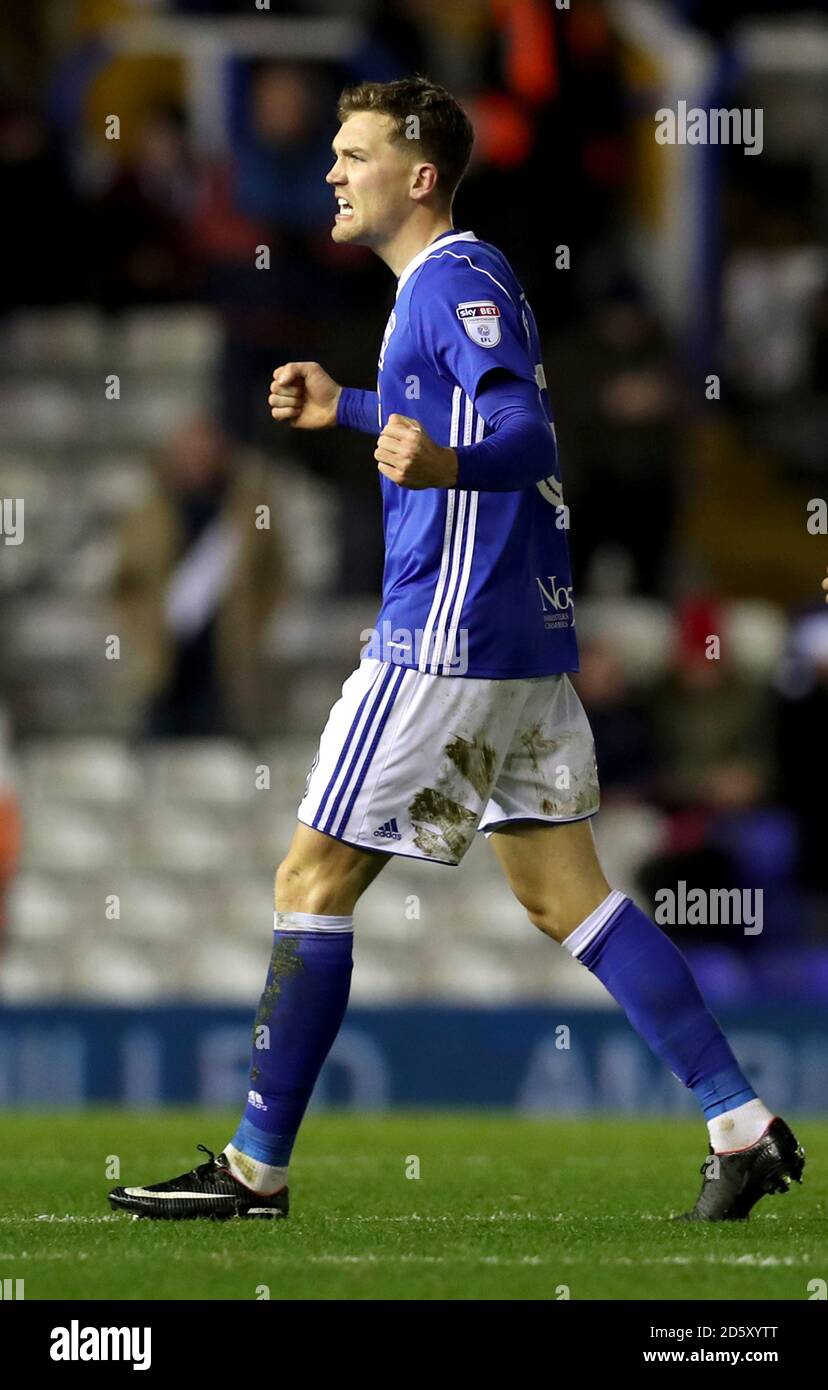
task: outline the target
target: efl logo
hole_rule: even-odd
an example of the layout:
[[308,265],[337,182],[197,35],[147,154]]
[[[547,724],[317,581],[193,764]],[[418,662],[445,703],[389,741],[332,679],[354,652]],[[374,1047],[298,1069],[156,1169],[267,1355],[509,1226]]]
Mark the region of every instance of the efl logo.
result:
[[500,309],[492,300],[459,303],[456,312],[471,340],[480,346],[488,348],[493,347],[501,340]]

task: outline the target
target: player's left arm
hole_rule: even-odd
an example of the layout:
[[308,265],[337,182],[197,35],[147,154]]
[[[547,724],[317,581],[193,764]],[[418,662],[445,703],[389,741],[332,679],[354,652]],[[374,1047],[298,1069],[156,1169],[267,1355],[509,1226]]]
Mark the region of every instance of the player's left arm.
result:
[[402,486],[416,488],[457,486],[475,491],[513,491],[529,487],[554,473],[557,461],[556,438],[540,402],[536,386],[502,369],[493,369],[483,378],[475,398],[475,407],[493,432],[476,444],[453,447],[437,445],[415,418],[392,414],[378,439],[375,455],[380,471]]
[[418,488],[459,486],[469,490],[512,491],[529,487],[554,473],[557,462],[556,437],[543,405],[529,349],[528,332],[521,310],[503,286],[471,267],[456,274],[434,276],[426,294],[424,286],[412,305],[412,327],[422,354],[430,367],[467,394],[491,431],[485,439],[452,447],[436,444],[416,419],[399,415],[390,417],[374,451],[381,471],[400,485]]

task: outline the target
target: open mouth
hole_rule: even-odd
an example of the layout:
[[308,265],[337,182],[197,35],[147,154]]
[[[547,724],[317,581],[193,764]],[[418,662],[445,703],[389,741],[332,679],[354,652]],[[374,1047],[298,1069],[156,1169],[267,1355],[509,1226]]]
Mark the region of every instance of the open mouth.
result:
[[337,218],[342,218],[347,220],[353,217],[354,209],[348,200],[340,195],[337,198]]

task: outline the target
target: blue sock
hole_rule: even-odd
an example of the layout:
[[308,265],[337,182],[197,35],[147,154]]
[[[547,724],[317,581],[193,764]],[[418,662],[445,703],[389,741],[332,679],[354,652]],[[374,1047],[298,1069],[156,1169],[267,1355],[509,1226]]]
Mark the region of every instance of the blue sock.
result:
[[677,947],[651,919],[623,894],[615,890],[562,944],[603,983],[625,1012],[635,1030],[681,1082],[693,1092],[707,1120],[756,1098],[715,1018],[708,1009],[687,964]]
[[267,978],[254,1025],[248,1103],[231,1143],[245,1155],[269,1166],[287,1167],[295,1139],[321,1068],[341,1025],[347,1007],[352,969],[353,917],[276,912],[273,947]]

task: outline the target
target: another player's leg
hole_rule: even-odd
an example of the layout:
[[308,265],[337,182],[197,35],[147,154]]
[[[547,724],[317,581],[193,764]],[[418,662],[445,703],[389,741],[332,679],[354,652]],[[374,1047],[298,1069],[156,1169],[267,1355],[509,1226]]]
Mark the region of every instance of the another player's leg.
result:
[[234,1136],[217,1157],[204,1148],[210,1158],[187,1175],[143,1188],[116,1188],[109,1198],[114,1208],[147,1217],[181,1219],[200,1217],[285,1217],[288,1213],[287,1171],[293,1145],[318,1075],[342,1022],[347,1005],[352,968],[353,908],[359,897],[387,863],[387,854],[357,849],[299,823],[287,855],[277,872],[273,948],[267,977],[254,1024],[247,1105]]
[[704,1181],[698,1201],[685,1220],[743,1220],[765,1193],[786,1191],[792,1180],[801,1181],[805,1154],[787,1124],[764,1105],[745,1077],[719,1025],[705,1003],[683,955],[662,930],[624,894],[611,890],[600,868],[588,820],[559,824],[517,823],[493,833],[489,839],[513,891],[539,929],[563,945],[604,984],[648,1046],[694,1094],[708,1123],[710,1156],[703,1167]]

